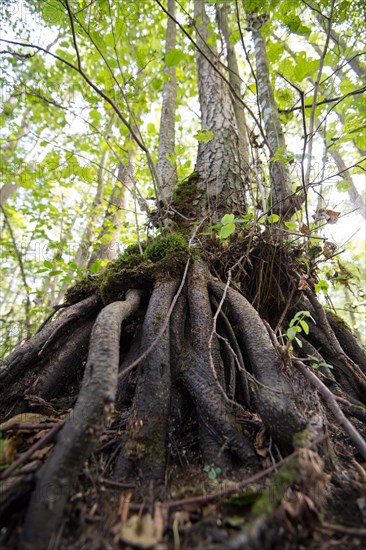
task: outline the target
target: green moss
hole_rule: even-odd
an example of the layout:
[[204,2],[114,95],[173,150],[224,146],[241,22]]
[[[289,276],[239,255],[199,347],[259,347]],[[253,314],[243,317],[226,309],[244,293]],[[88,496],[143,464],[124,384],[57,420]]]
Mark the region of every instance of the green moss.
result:
[[131,245],[114,261],[109,263],[104,272],[93,278],[89,277],[79,282],[67,291],[67,300],[74,303],[94,293],[99,293],[104,303],[107,304],[117,300],[123,300],[128,289],[133,288],[149,291],[157,279],[171,277],[179,277],[186,263],[189,251],[187,241],[182,234],[170,234],[163,237],[158,237],[150,244],[142,243],[143,254],[141,254],[138,244]]
[[304,447],[310,443],[312,437],[314,437],[314,431],[309,428],[305,428],[305,429],[301,431],[296,433],[293,439],[294,444],[295,448],[300,447]]
[[177,208],[185,205],[190,202],[196,197],[197,193],[197,188],[195,184],[191,183],[189,179],[180,183],[177,187],[174,193],[173,198],[173,203]]
[[186,240],[183,235],[179,234],[171,234],[164,237],[159,238],[154,240],[154,242],[147,246],[145,253],[145,257],[155,262],[159,261],[169,256],[182,252],[186,254],[188,253],[188,244]]
[[276,473],[272,477],[270,486],[266,489],[252,507],[252,512],[255,517],[259,517],[265,514],[272,514],[284,496],[288,486],[295,482],[299,476],[295,461],[291,460]]
[[99,294],[99,285],[98,278],[92,278],[88,277],[78,282],[67,290],[65,296],[65,302],[74,304],[79,302],[84,299],[94,294]]

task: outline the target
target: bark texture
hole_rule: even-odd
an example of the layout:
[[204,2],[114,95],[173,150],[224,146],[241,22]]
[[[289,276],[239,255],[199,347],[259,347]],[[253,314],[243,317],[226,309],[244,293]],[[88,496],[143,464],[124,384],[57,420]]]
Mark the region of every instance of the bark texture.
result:
[[250,152],[249,131],[243,106],[239,100],[242,96],[241,89],[242,82],[240,76],[238,64],[234,46],[230,42],[231,33],[228,20],[228,5],[222,7],[217,9],[217,13],[218,25],[223,37],[225,44],[229,81],[235,94],[232,93],[232,98],[239,135],[239,143],[240,161],[243,172],[245,182],[249,184]]
[[[165,64],[164,69],[164,73],[169,79],[164,82],[163,91],[162,109],[160,121],[159,144],[157,170],[159,178],[160,191],[160,199],[167,203],[172,199],[173,193],[177,180],[177,174],[176,163],[174,159],[175,139],[175,121],[177,98],[177,87],[176,70],[175,66],[171,67]],[[166,54],[176,47],[176,25],[173,19],[176,15],[176,4],[175,0],[168,0],[168,11],[172,18],[168,17],[166,35]]]
[[198,174],[197,186],[206,192],[211,206],[211,213],[223,213],[227,211],[240,211],[245,203],[245,193],[243,173],[243,168],[239,152],[239,133],[232,100],[228,85],[220,76],[220,65],[216,49],[212,42],[208,45],[210,34],[208,30],[209,20],[205,10],[205,3],[201,0],[195,0],[194,9],[195,20],[199,22],[197,29],[197,43],[200,51],[197,51],[197,70],[202,130],[208,130],[214,133],[211,141],[199,143],[197,160],[195,169]]
[[299,206],[293,196],[290,173],[288,164],[275,158],[276,152],[286,158],[286,145],[285,138],[277,107],[275,101],[274,94],[270,79],[270,73],[265,40],[260,29],[263,23],[263,18],[254,14],[247,14],[247,18],[251,29],[255,50],[257,88],[260,110],[263,121],[271,157],[270,161],[271,189],[271,210],[279,214],[283,217],[290,217]]

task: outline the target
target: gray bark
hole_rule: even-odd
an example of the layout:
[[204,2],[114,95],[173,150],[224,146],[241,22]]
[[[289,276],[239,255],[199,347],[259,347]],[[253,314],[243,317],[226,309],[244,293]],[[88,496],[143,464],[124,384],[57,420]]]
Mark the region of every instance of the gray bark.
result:
[[[167,155],[174,155],[175,141],[175,119],[177,99],[176,89],[177,87],[176,72],[176,68],[165,65],[163,73],[170,78],[164,83],[163,90],[163,97],[160,124],[159,141],[157,171],[159,177],[160,197],[164,202],[169,203],[172,198],[174,189],[177,182],[177,171],[175,161],[169,160]],[[176,23],[168,16],[166,35],[166,53],[176,47]],[[176,0],[168,0],[168,11],[174,18],[176,15]]]
[[250,19],[252,35],[255,48],[256,74],[257,82],[257,90],[261,114],[264,124],[267,139],[270,150],[271,160],[270,172],[271,178],[271,193],[272,211],[281,215],[285,215],[289,216],[296,209],[291,207],[291,198],[293,195],[291,183],[291,178],[288,164],[272,159],[276,152],[280,150],[281,155],[286,156],[286,142],[274,96],[273,90],[270,79],[270,73],[265,40],[262,35],[261,30],[261,18],[251,15]]
[[[202,130],[210,130],[215,135],[211,141],[199,143],[196,167],[199,177],[197,184],[198,188],[206,191],[209,199],[217,198],[213,207],[220,215],[225,212],[242,211],[245,204],[245,194],[243,172],[240,165],[239,144],[239,133],[229,87],[200,51],[197,51],[197,70]],[[198,25],[197,32],[197,43],[199,48],[213,64],[219,67],[219,62],[215,46],[210,48],[206,45],[209,35],[207,27],[209,20],[205,11],[205,4],[203,0],[195,0],[194,9],[194,15]]]
[[229,72],[229,81],[235,93],[232,98],[239,135],[240,162],[244,174],[244,178],[247,183],[249,182],[250,150],[249,134],[248,129],[245,112],[243,106],[237,97],[241,98],[241,79],[239,75],[239,69],[234,46],[230,42],[230,36],[231,34],[228,21],[227,10],[227,6],[225,5],[217,11],[218,25],[224,39],[226,50],[227,64]]

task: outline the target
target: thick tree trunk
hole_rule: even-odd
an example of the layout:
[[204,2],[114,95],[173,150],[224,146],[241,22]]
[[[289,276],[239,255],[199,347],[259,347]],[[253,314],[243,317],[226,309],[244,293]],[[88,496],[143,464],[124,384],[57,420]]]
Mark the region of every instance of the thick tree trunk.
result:
[[197,186],[206,192],[210,206],[205,212],[199,212],[198,217],[209,212],[216,217],[226,212],[242,212],[245,204],[245,191],[242,165],[239,152],[239,133],[232,100],[228,86],[220,76],[220,65],[215,46],[207,44],[210,34],[208,30],[209,20],[205,10],[205,2],[201,0],[195,0],[194,9],[195,20],[199,22],[197,30],[197,43],[200,51],[197,51],[197,69],[202,130],[210,130],[213,134],[211,141],[199,143],[197,160],[195,169],[198,174]]

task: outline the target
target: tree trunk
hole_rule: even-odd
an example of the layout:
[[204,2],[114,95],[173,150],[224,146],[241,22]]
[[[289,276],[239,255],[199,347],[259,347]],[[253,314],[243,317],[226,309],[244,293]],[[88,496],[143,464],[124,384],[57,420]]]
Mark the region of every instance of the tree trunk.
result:
[[[162,200],[167,203],[171,201],[177,181],[177,172],[175,158],[175,126],[176,104],[177,103],[176,92],[177,83],[175,66],[168,66],[165,62],[164,73],[169,79],[164,82],[163,91],[163,97],[160,124],[158,158],[157,169],[160,181],[160,195]],[[171,19],[176,17],[176,4],[175,0],[168,0],[168,12],[173,18],[168,17],[167,23],[166,40],[166,55],[176,47],[176,23]]]
[[198,175],[197,187],[207,193],[208,205],[199,211],[197,219],[209,213],[216,219],[222,216],[226,212],[241,212],[245,203],[245,191],[243,173],[243,165],[248,162],[248,158],[241,160],[239,150],[239,133],[233,105],[228,85],[222,78],[220,64],[215,46],[206,44],[210,37],[208,26],[209,21],[205,9],[205,3],[201,0],[195,0],[194,9],[195,20],[199,22],[197,29],[197,42],[199,50],[197,54],[197,69],[202,131],[211,131],[214,137],[206,142],[200,141],[195,169]]

